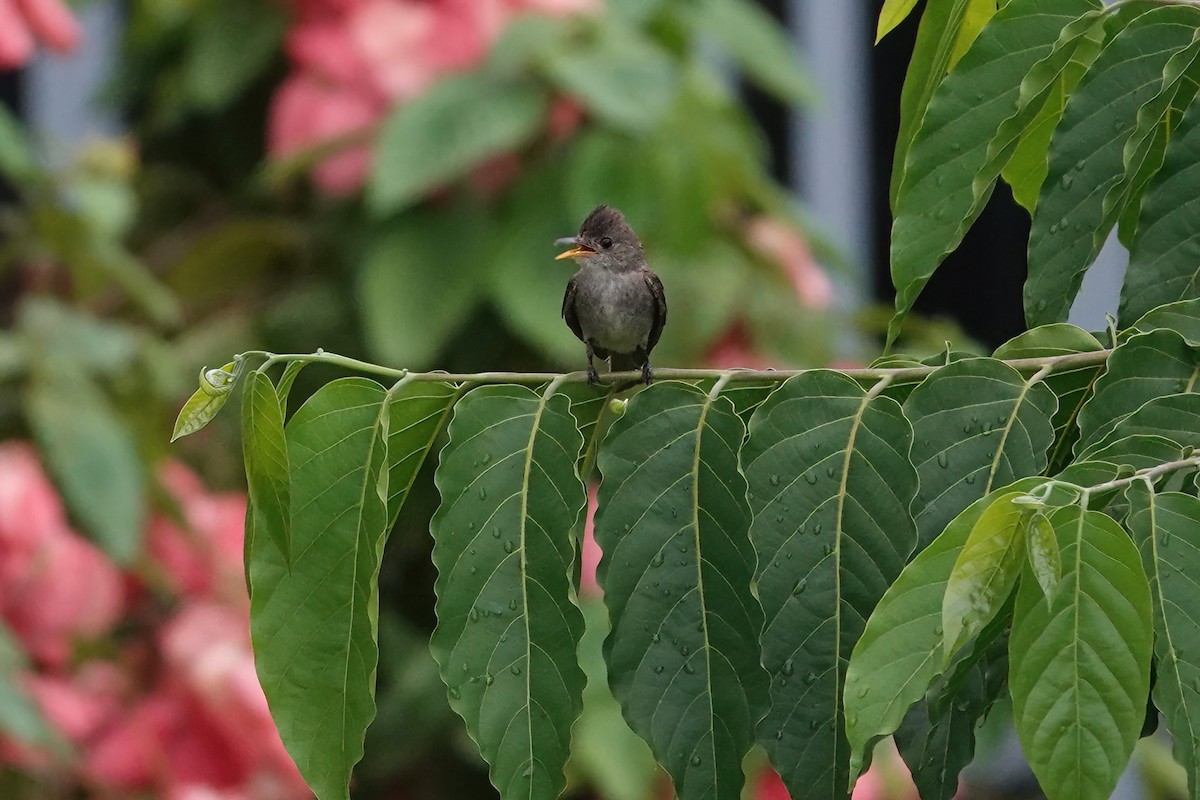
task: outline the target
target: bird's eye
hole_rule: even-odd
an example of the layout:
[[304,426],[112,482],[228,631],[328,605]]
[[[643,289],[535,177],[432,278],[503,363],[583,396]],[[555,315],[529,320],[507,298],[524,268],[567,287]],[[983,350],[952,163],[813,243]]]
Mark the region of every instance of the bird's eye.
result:
[[613,243],[612,239],[608,237],[605,237],[600,240],[600,244],[603,249],[610,249]]

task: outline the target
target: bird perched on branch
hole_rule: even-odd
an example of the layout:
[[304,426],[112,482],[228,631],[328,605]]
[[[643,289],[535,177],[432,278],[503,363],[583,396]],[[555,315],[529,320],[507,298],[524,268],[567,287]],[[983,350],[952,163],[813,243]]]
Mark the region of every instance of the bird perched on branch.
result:
[[667,317],[667,306],[662,282],[646,262],[642,244],[619,210],[600,204],[581,224],[578,235],[557,240],[556,245],[573,247],[555,259],[575,259],[580,267],[568,283],[561,313],[572,332],[587,346],[588,382],[593,385],[598,379],[593,360],[596,355],[611,362],[611,356],[629,356],[641,371],[644,382],[649,384],[653,375],[649,356],[661,336]]

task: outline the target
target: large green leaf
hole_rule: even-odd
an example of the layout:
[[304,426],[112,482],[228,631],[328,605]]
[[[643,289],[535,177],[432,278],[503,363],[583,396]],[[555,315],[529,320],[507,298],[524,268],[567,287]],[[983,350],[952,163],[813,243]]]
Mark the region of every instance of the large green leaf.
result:
[[131,564],[140,553],[145,505],[144,468],[131,432],[117,415],[107,398],[91,380],[80,374],[36,374],[25,397],[25,409],[33,432],[70,511],[114,560],[123,565]]
[[562,90],[577,99],[599,118],[612,126],[633,132],[645,132],[653,128],[669,109],[677,91],[680,77],[676,64],[660,45],[633,28],[607,25],[596,27],[596,39],[585,44],[574,41],[545,63],[549,78]]
[[851,779],[860,773],[875,741],[896,731],[912,706],[920,701],[946,666],[943,654],[943,602],[947,583],[969,534],[983,513],[1003,494],[1030,491],[1045,479],[1030,476],[978,500],[960,513],[944,530],[904,568],[869,617],[847,667],[844,695],[847,739],[851,747]]
[[1083,451],[1079,458],[1090,458],[1121,439],[1132,436],[1155,436],[1168,439],[1184,447],[1200,447],[1200,394],[1183,393],[1158,397],[1148,401],[1131,414],[1125,417],[1104,437]]
[[914,426],[912,457],[920,478],[920,490],[911,508],[917,524],[919,549],[934,539],[951,519],[975,500],[1016,479],[1042,472],[1047,466],[1047,451],[1055,438],[1051,420],[1056,410],[1055,396],[1042,382],[1030,382],[1009,366],[993,359],[977,358],[958,361],[934,372],[906,399],[903,410]]
[[922,13],[913,52],[906,75],[901,97],[899,130],[893,161],[889,197],[891,207],[895,209],[900,186],[905,174],[905,167],[912,140],[921,123],[934,92],[945,77],[959,32],[971,0],[928,0]]
[[1108,360],[1106,370],[1096,383],[1093,396],[1082,409],[1079,416],[1080,439],[1076,446],[1076,452],[1082,452],[1101,440],[1126,417],[1151,399],[1173,393],[1194,391],[1200,374],[1200,362],[1195,351],[1174,331],[1157,330],[1135,336],[1116,348]]
[[1171,493],[1156,495],[1141,482],[1134,482],[1126,491],[1130,512],[1127,523],[1139,548],[1150,585],[1154,616],[1156,675],[1153,691],[1156,706],[1164,716],[1171,733],[1175,758],[1186,770],[1191,797],[1195,797],[1200,790],[1200,762],[1197,751],[1200,746],[1200,663],[1196,655],[1200,650],[1200,622],[1195,611],[1197,577],[1200,573],[1200,550],[1194,534],[1200,529],[1200,500],[1190,495]]
[[1014,200],[1032,214],[1047,173],[1047,153],[1054,132],[1062,117],[1067,100],[1100,51],[1108,28],[1118,27],[1131,12],[1126,6],[1114,9],[1096,10],[1083,15],[1065,28],[1053,52],[1034,67],[1021,83],[1021,111],[1002,125],[990,149],[992,155],[1010,154],[1000,173],[1011,188]]
[[[896,731],[910,708],[922,699],[946,666],[943,654],[944,629],[942,624],[944,595],[952,571],[975,524],[998,497],[1014,492],[1028,492],[1046,481],[1042,477],[1026,477],[975,501],[958,515],[930,545],[916,555],[880,600],[853,652],[846,674],[845,707],[848,740],[852,748],[852,777],[861,769],[872,745],[877,740]],[[1094,481],[1116,478],[1116,467],[1089,463],[1072,466],[1058,477],[1065,481],[1077,480],[1090,486]],[[1074,494],[1064,492],[1050,496],[1051,505],[1074,501]]]
[[1116,220],[1118,212],[1105,215],[1105,196],[1125,179],[1124,149],[1138,125],[1138,111],[1162,91],[1164,70],[1173,54],[1189,45],[1200,22],[1200,8],[1172,5],[1155,8],[1134,18],[1105,47],[1069,99],[1050,146],[1048,172],[1034,215],[1029,244],[1029,276],[1025,286],[1025,315],[1031,326],[1065,319],[1086,269],[1090,266]]
[[[1049,462],[1052,471],[1061,468],[1070,459],[1071,449],[1078,435],[1076,421],[1081,410],[1091,396],[1092,388],[1103,370],[1103,364],[1055,370],[1044,379],[1045,385],[1053,391],[1058,401],[1058,408],[1053,417],[1055,441],[1050,453]],[[1043,358],[1085,352],[1094,352],[1104,349],[1103,344],[1093,335],[1075,326],[1064,323],[1056,323],[1025,331],[999,347],[992,356],[999,359]]]
[[733,58],[750,79],[785,102],[798,105],[817,102],[817,92],[810,77],[800,63],[795,48],[784,29],[757,4],[749,0],[703,0],[686,10],[687,17],[694,21],[699,30],[711,37]]
[[944,634],[942,647],[944,658],[951,659],[989,623],[1011,594],[1021,573],[1026,551],[1027,511],[1013,502],[1021,493],[1010,493],[999,497],[980,515],[963,546],[946,585],[942,609]]
[[891,242],[891,271],[897,291],[897,318],[888,329],[891,340],[899,333],[898,325],[944,257],[954,250],[984,207],[1011,148],[996,151],[992,146],[1003,124],[1021,110],[1022,80],[1036,63],[1050,55],[1071,21],[1097,6],[1097,0],[1013,0],[990,21],[972,47],[934,93],[922,121],[914,135],[895,202]]
[[902,568],[917,539],[908,508],[917,488],[917,475],[907,457],[913,430],[892,398],[867,394],[856,382],[835,372],[813,371],[786,381],[754,414],[741,456],[753,517],[750,534],[758,554],[756,582],[766,618],[762,639],[762,661],[772,672],[771,709],[758,726],[758,739],[795,797],[842,799],[848,795],[848,746],[845,739],[842,700],[845,665],[872,609]]
[[570,596],[575,549],[572,534],[586,502],[586,489],[575,471],[583,443],[566,396],[515,386],[488,386],[471,391],[457,403],[435,479],[443,501],[432,520],[438,624],[430,643],[454,707],[491,767],[490,776],[502,797],[553,800],[564,790],[571,727],[580,712],[585,679],[575,654],[583,632],[583,617]]
[[419,471],[448,417],[461,390],[448,384],[413,381],[389,392],[389,410],[390,420],[387,445],[389,470],[387,503],[388,511],[388,529],[392,527]]
[[876,44],[906,19],[917,4],[918,0],[885,0],[877,21]]
[[450,210],[412,212],[389,225],[368,242],[358,274],[357,292],[363,320],[364,334],[375,355],[384,362],[411,369],[429,367],[480,299],[484,273],[488,266],[489,230],[485,219],[477,210],[460,206]]
[[1175,302],[1153,308],[1122,333],[1122,338],[1126,338],[1137,333],[1160,329],[1173,330],[1180,334],[1191,347],[1200,347],[1200,299]]
[[388,473],[387,452],[389,417],[382,386],[362,378],[345,378],[326,384],[299,409],[285,428],[292,476],[292,560],[290,570],[281,553],[263,534],[264,517],[257,515],[251,553],[251,630],[257,670],[281,738],[306,781],[321,800],[348,799],[351,770],[362,755],[365,730],[375,715],[374,689],[377,652],[375,633],[377,575],[387,522]]
[[1126,143],[1123,154],[1125,177],[1110,189],[1104,200],[1104,225],[1109,228],[1116,220],[1120,242],[1129,247],[1136,232],[1137,222],[1145,189],[1162,166],[1167,144],[1196,94],[1200,78],[1200,29],[1196,29],[1190,44],[1174,53],[1165,65],[1161,90],[1153,99],[1138,110],[1136,128]]
[[254,513],[266,518],[262,526],[272,538],[287,563],[291,561],[290,478],[289,458],[285,439],[283,414],[275,388],[267,374],[256,370],[248,377],[243,390],[242,421],[242,436],[243,454],[250,504]]
[[212,112],[227,106],[266,71],[278,54],[287,25],[285,10],[272,4],[247,3],[236,0],[221,0],[202,7],[196,24],[189,37],[182,67],[182,84],[190,102],[202,111]]
[[598,573],[613,627],[604,647],[611,686],[631,727],[645,739],[672,778],[680,798],[738,799],[744,780],[740,762],[754,742],[754,728],[769,704],[768,676],[759,662],[759,638],[764,616],[751,590],[755,558],[748,536],[750,513],[737,460],[745,429],[730,400],[706,394],[687,384],[663,381],[638,394],[612,426],[598,459],[602,475],[595,535],[604,555]]
[[1147,434],[1134,434],[1113,440],[1093,451],[1088,458],[1140,470],[1181,459],[1183,449],[1181,445],[1164,437]]
[[369,203],[376,212],[392,212],[411,206],[430,190],[458,178],[492,155],[513,150],[531,138],[543,125],[546,103],[542,90],[532,80],[511,80],[483,71],[440,78],[427,92],[396,107],[381,129],[368,195]]
[[1016,729],[1035,775],[1047,796],[1102,800],[1109,797],[1124,769],[1141,728],[1148,694],[1152,631],[1150,592],[1137,549],[1117,523],[1102,513],[1071,506],[1056,511],[1049,517],[1059,539],[1064,572],[1058,589],[1049,605],[1035,579],[1021,581],[1010,642],[1010,685]]
[[1200,296],[1199,281],[1200,246],[1193,235],[1200,220],[1200,193],[1196,192],[1197,176],[1200,172],[1200,103],[1192,102],[1167,146],[1163,166],[1146,190],[1121,297],[1120,316],[1125,322],[1150,313],[1158,306],[1175,301],[1194,299]]

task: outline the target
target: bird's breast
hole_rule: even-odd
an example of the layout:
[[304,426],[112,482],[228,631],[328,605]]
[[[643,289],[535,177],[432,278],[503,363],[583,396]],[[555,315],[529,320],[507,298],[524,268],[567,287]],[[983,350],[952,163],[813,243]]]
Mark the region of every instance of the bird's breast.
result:
[[592,340],[601,347],[614,353],[627,354],[646,346],[654,315],[654,301],[642,275],[638,273],[613,273],[606,270],[585,270],[577,282],[576,310],[584,338]]

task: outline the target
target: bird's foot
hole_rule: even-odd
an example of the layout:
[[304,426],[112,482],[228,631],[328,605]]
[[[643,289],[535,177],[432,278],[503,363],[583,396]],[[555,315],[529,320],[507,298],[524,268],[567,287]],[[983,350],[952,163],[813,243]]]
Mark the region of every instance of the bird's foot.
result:
[[649,361],[647,359],[642,365],[641,369],[643,382],[647,385],[650,385],[653,377],[653,372]]
[[599,377],[597,372],[593,365],[589,364],[587,372],[587,382],[589,386],[596,386],[599,382]]

